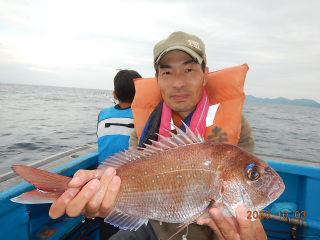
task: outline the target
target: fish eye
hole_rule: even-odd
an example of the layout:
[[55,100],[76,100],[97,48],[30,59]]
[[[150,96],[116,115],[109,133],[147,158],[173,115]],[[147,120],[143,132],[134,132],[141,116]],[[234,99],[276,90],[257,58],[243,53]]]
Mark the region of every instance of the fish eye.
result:
[[247,176],[249,180],[254,181],[260,178],[260,175],[255,164],[251,164],[246,167]]
[[247,172],[247,176],[249,180],[254,181],[260,178],[260,174],[258,173],[257,169],[253,167],[254,168],[250,168]]

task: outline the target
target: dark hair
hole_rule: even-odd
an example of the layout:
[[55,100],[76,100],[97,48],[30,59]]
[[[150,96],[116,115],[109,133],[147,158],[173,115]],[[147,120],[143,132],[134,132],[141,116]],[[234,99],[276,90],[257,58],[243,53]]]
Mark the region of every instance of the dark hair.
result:
[[140,74],[137,72],[133,70],[119,70],[119,71],[114,78],[114,90],[117,97],[119,101],[132,103],[135,93],[135,87],[133,81],[133,79],[138,78],[142,78]]

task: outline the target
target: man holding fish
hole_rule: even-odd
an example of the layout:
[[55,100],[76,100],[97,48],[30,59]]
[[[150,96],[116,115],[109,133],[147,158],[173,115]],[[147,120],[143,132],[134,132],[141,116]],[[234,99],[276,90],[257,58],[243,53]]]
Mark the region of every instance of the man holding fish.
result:
[[[182,32],[175,32],[166,39],[158,43],[154,49],[154,65],[156,72],[156,77],[163,101],[159,104],[151,115],[140,137],[139,146],[148,143],[149,139],[155,139],[162,128],[170,129],[169,123],[158,119],[166,119],[165,114],[172,116],[176,114],[189,126],[202,124],[203,131],[199,126],[200,135],[204,135],[206,125],[200,122],[205,120],[202,114],[204,110],[208,113],[208,104],[205,100],[206,94],[203,88],[206,84],[209,71],[206,65],[205,45],[198,37]],[[120,188],[121,180],[116,174],[116,170],[110,166],[103,174],[100,180],[95,179],[96,170],[79,170],[67,186],[71,187],[52,204],[49,214],[52,218],[57,218],[66,213],[72,218],[84,213],[88,218],[101,217],[107,217],[113,209],[114,203]],[[247,217],[248,208],[241,206],[236,209],[237,220],[233,218],[225,218],[217,208],[211,208],[209,212],[211,217],[198,219],[195,224],[189,225],[187,239],[213,239],[212,231],[216,234],[215,238],[228,240],[239,239],[267,239],[260,220],[252,222]],[[152,219],[146,228],[140,228],[136,231],[119,231],[119,236],[110,239],[126,239],[130,236],[140,240],[150,234],[149,240],[153,237],[164,239],[173,235],[177,230],[177,224],[160,223]],[[241,122],[241,132],[238,146],[254,154],[254,144],[250,124],[243,116]],[[134,132],[130,140],[130,144],[138,141]],[[178,234],[175,239],[181,239],[182,234]],[[154,121],[160,121],[155,128]],[[183,124],[180,128],[185,131]],[[180,125],[174,121],[175,125]]]

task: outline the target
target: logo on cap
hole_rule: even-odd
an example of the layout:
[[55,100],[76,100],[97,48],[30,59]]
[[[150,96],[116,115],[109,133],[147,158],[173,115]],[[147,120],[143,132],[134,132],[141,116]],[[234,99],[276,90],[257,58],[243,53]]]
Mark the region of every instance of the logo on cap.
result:
[[198,42],[190,40],[188,40],[190,46],[192,46],[196,48],[201,51],[200,47]]

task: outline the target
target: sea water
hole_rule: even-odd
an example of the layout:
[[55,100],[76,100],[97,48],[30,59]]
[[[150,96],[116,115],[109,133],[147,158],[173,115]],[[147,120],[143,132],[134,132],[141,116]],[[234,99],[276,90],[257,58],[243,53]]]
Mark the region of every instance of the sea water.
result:
[[[0,84],[0,175],[11,170],[12,164],[21,164],[26,165],[51,156],[74,148],[96,144],[97,139],[96,132],[98,114],[103,109],[115,105],[104,94],[111,95],[111,91],[102,90],[40,86],[8,84]],[[302,159],[306,161],[320,162],[320,108],[305,107],[290,105],[245,102],[243,112],[251,124],[256,143],[256,153]]]

